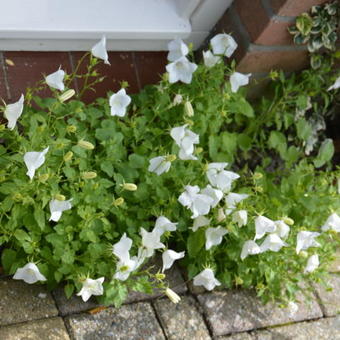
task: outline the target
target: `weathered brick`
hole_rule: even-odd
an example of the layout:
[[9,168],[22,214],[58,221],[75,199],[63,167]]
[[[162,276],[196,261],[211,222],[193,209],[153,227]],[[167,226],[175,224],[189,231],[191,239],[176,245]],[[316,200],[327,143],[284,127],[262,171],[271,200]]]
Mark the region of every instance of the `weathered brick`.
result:
[[286,16],[297,16],[301,14],[303,12],[309,11],[310,10],[312,6],[321,4],[326,2],[329,0],[273,0],[269,0],[273,10],[277,15]]

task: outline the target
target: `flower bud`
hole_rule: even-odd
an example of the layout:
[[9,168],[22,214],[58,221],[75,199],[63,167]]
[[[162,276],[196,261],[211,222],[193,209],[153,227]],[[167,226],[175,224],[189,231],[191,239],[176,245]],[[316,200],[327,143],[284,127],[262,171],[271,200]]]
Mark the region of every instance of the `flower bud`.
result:
[[85,179],[93,179],[97,177],[97,176],[96,172],[90,171],[91,172],[86,172],[82,173],[82,178]]
[[308,257],[308,253],[305,251],[301,251],[299,254],[301,257],[306,258]]
[[47,181],[49,177],[49,174],[43,174],[39,176],[38,181],[43,183]]
[[224,212],[223,208],[219,208],[218,210],[217,217],[217,222],[219,222],[223,221],[226,217],[226,216]]
[[55,197],[56,200],[61,201],[65,201],[66,199],[66,197],[65,196],[60,194],[56,194]]
[[286,224],[290,226],[294,224],[294,220],[288,217],[284,217],[283,220]]
[[63,158],[65,162],[67,162],[71,160],[73,156],[73,152],[72,151],[68,151],[64,156]]
[[195,151],[196,151],[196,154],[199,154],[203,152],[203,148],[201,147],[197,147]]
[[173,303],[177,304],[181,299],[179,295],[169,288],[166,288],[165,293],[167,296]]
[[123,185],[123,189],[129,191],[136,191],[137,189],[137,185],[132,183],[124,183]]
[[166,161],[171,162],[175,161],[177,158],[177,156],[172,154],[167,156],[166,157]]
[[184,107],[185,114],[189,117],[195,116],[194,115],[194,111],[192,105],[190,101],[186,101]]
[[69,89],[59,96],[59,101],[62,103],[69,99],[75,95],[75,90],[71,89]]
[[263,191],[263,187],[259,186],[255,186],[255,191],[259,192],[260,193],[264,192]]
[[238,285],[242,285],[244,283],[243,279],[237,276],[235,279],[235,284]]
[[118,198],[113,201],[113,205],[117,207],[122,205],[124,202],[125,201],[124,198],[120,197]]
[[94,145],[91,143],[87,141],[82,140],[78,142],[78,146],[79,146],[83,148],[88,150],[92,150],[94,149]]
[[23,197],[20,193],[15,193],[12,197],[13,200],[17,202],[18,202],[22,201]]
[[263,178],[263,174],[258,172],[255,172],[253,175],[253,179],[256,180]]
[[70,126],[67,126],[66,130],[68,133],[72,133],[76,132],[77,128],[77,127],[73,125],[68,125]]
[[159,273],[159,272],[155,274],[155,278],[160,281],[164,280],[166,276],[165,274],[161,273]]

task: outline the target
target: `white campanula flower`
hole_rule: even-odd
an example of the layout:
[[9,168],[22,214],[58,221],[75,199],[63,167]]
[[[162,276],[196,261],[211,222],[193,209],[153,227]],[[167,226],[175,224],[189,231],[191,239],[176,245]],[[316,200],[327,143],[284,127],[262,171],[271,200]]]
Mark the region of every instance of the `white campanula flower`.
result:
[[319,266],[319,256],[317,254],[313,254],[315,255],[310,256],[307,262],[307,264],[305,268],[304,273],[310,273],[316,270]]
[[205,66],[209,67],[209,68],[214,66],[221,61],[221,60],[220,56],[216,56],[209,50],[207,51],[203,51],[203,55],[204,63]]
[[211,228],[213,227],[208,228],[205,232],[206,241],[205,245],[205,249],[208,250],[213,246],[218,245],[222,242],[223,236],[229,232],[224,228],[221,226],[217,226],[219,227]]
[[92,47],[91,52],[93,56],[100,59],[104,61],[104,63],[110,65],[109,61],[108,60],[108,54],[106,48],[106,38],[104,35],[99,42]]
[[332,85],[326,90],[328,91],[335,90],[339,88],[340,88],[340,75],[336,80],[333,85]]
[[50,201],[49,205],[51,216],[49,220],[50,221],[58,222],[62,215],[63,211],[69,210],[72,208],[72,204],[71,203],[72,199],[68,200],[62,200],[54,199]]
[[181,39],[177,38],[168,43],[168,48],[169,52],[167,58],[168,60],[173,62],[184,56],[185,56],[189,53],[189,49],[188,47]]
[[136,269],[137,265],[138,262],[136,257],[134,257],[130,259],[128,254],[128,258],[121,260],[117,263],[117,269],[114,275],[113,274],[113,278],[118,280],[123,281],[127,280],[130,274]]
[[42,151],[40,152],[34,152],[36,151],[30,152],[26,152],[23,158],[26,166],[28,170],[26,174],[30,177],[31,181],[33,179],[35,172],[45,161],[45,156],[49,149],[49,146]]
[[182,103],[183,101],[183,96],[180,94],[176,94],[173,100],[173,105],[178,105]]
[[143,228],[141,228],[142,244],[143,250],[144,248],[143,256],[146,257],[151,257],[153,254],[155,249],[165,248],[164,244],[160,242],[160,237],[161,237],[160,233],[156,231],[148,232]]
[[246,210],[241,210],[234,212],[232,216],[232,220],[233,222],[238,224],[239,227],[245,226],[247,223],[248,219],[248,215]]
[[111,116],[117,116],[121,117],[125,116],[128,105],[131,103],[131,97],[126,94],[126,90],[123,88],[117,92],[110,97],[109,102],[111,109]]
[[306,250],[311,247],[318,247],[321,245],[314,239],[320,235],[320,233],[316,232],[304,231],[300,231],[297,235],[297,241],[296,252],[298,255],[301,250]]
[[185,252],[176,252],[172,250],[168,249],[169,250],[164,251],[162,255],[162,259],[163,263],[162,272],[163,272],[168,269],[171,268],[175,260],[177,260],[182,258],[185,256]]
[[212,188],[210,185],[206,185],[208,186],[202,190],[201,193],[205,195],[209,196],[213,199],[213,203],[212,201],[211,206],[212,208],[216,206],[220,201],[223,197],[223,193],[221,190]]
[[78,294],[77,295],[77,296],[81,296],[84,302],[86,302],[92,295],[97,296],[99,296],[103,294],[103,283],[105,278],[103,277],[102,277],[95,280],[88,278],[83,282],[83,284],[82,288]]
[[21,115],[23,111],[24,103],[24,95],[22,94],[18,101],[14,103],[6,105],[4,113],[4,117],[8,120],[8,124],[7,125],[8,129],[12,130],[15,128],[17,121]]
[[219,286],[222,284],[215,278],[214,273],[211,268],[207,268],[193,278],[193,285],[198,286],[204,286],[205,288],[206,289],[210,291],[214,289],[216,285],[217,286]]
[[209,213],[213,199],[209,196],[199,193],[200,189],[198,186],[193,186],[187,185],[184,192],[179,196],[178,200],[181,204],[191,210],[193,214],[190,218],[195,218],[201,215],[205,215]]
[[209,219],[204,216],[199,216],[194,219],[193,225],[192,229],[194,233],[196,231],[201,227],[206,226],[210,224],[210,219]]
[[132,239],[126,236],[126,233],[124,233],[121,238],[117,243],[113,245],[112,249],[112,253],[116,256],[118,257],[121,262],[127,262],[130,257],[129,252],[131,248],[132,244]]
[[249,240],[245,242],[242,248],[241,255],[240,254],[241,260],[244,260],[248,255],[252,255],[259,254],[261,251],[260,247],[256,244],[256,242],[252,240]]
[[170,300],[174,303],[177,304],[179,301],[180,303],[181,298],[180,297],[176,292],[169,288],[166,288],[165,293]]
[[159,216],[161,217],[158,217],[155,223],[155,226],[153,230],[153,233],[159,233],[160,237],[161,236],[166,232],[168,232],[175,231],[178,223],[174,223],[172,222],[167,218],[163,216]]
[[222,33],[218,34],[212,38],[210,42],[213,50],[214,55],[224,55],[230,58],[232,54],[233,54],[237,47],[238,46],[234,39],[230,35]]
[[258,216],[255,220],[255,224],[256,234],[254,240],[260,239],[267,233],[273,233],[275,232],[277,227],[276,226],[275,222],[268,218],[264,216]]
[[223,192],[227,192],[230,191],[233,181],[241,177],[237,174],[233,172],[225,170],[224,169],[228,164],[229,163],[222,162],[220,163],[216,162],[214,163],[210,163],[207,168],[207,177],[211,185],[223,191]]
[[54,88],[61,91],[64,91],[65,87],[63,81],[63,80],[65,76],[65,71],[64,71],[60,69],[59,70],[47,76],[46,76],[45,80],[48,86],[52,88]]
[[284,239],[288,237],[290,231],[290,227],[283,221],[281,220],[277,220],[279,221],[274,221],[274,222],[276,226],[276,230],[275,232],[279,237]]
[[171,137],[175,140],[176,144],[180,147],[179,156],[180,159],[185,160],[191,159],[194,160],[198,159],[196,157],[192,155],[194,151],[194,144],[198,144],[199,142],[199,135],[196,134],[188,129],[187,128],[187,124],[184,125],[179,127],[172,128],[170,133]]
[[234,94],[235,93],[238,91],[239,87],[246,85],[249,83],[249,79],[251,75],[252,74],[244,74],[237,72],[235,72],[230,76],[231,90]]
[[260,245],[261,253],[266,252],[264,251],[270,250],[276,252],[278,252],[283,246],[287,246],[287,244],[275,233],[271,234],[269,234],[264,240],[262,244]]
[[336,232],[340,232],[340,217],[335,213],[334,213],[330,215],[323,226],[321,227],[322,231],[332,230]]
[[31,284],[35,283],[39,281],[45,281],[47,280],[45,276],[41,274],[36,264],[32,263],[27,263],[24,267],[20,268],[17,269],[15,274],[12,279],[21,280],[29,284]]
[[151,159],[150,159],[149,163],[150,162],[148,169],[148,171],[156,173],[158,176],[164,173],[168,172],[171,166],[171,162],[166,160],[168,159],[164,156],[159,156]]
[[250,196],[246,194],[242,194],[234,193],[230,192],[225,198],[226,205],[228,209],[226,209],[226,214],[230,214],[232,211],[232,210],[236,209],[236,205],[245,199],[249,197]]
[[175,83],[179,81],[182,81],[183,83],[190,84],[192,80],[192,74],[196,71],[197,67],[196,63],[192,63],[184,56],[171,63],[166,66],[166,69],[169,74],[169,82],[171,83]]
[[179,159],[184,160],[197,160],[197,157],[192,154],[193,153],[188,153],[188,151],[182,148],[180,148],[178,155]]

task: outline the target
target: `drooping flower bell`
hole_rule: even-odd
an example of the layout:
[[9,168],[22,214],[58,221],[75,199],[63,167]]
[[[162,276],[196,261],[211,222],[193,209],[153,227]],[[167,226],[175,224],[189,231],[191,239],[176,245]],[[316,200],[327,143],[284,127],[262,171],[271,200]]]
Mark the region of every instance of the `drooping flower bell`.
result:
[[13,279],[19,280],[23,280],[25,282],[29,284],[31,284],[35,283],[39,281],[45,281],[47,280],[45,276],[41,274],[38,267],[34,263],[30,262],[31,263],[27,263],[24,267],[20,268],[17,269],[15,275],[14,273]]
[[63,82],[65,75],[65,71],[64,71],[61,69],[60,69],[55,72],[46,76],[45,80],[48,86],[52,88],[56,89],[60,91],[64,91],[65,87],[64,83]]
[[249,79],[251,75],[252,74],[244,74],[237,72],[235,72],[230,76],[231,90],[234,94],[235,93],[238,91],[239,87],[247,85],[249,83]]
[[106,38],[104,35],[99,42],[92,47],[91,52],[93,56],[100,59],[104,61],[104,63],[110,65],[110,63],[108,59],[108,54],[106,48]]
[[8,129],[12,130],[15,128],[17,121],[21,115],[23,111],[24,103],[24,95],[22,94],[18,101],[14,103],[6,105],[4,113],[4,117],[8,120],[8,124],[7,125]]
[[42,166],[45,161],[45,156],[49,149],[49,146],[42,151],[40,152],[31,151],[33,152],[26,152],[24,156],[24,161],[28,170],[26,174],[30,177],[31,181],[33,178],[36,170],[41,166]]
[[224,33],[220,33],[222,34],[218,34],[211,39],[210,41],[213,51],[214,55],[224,55],[228,57],[229,57],[233,54],[237,47],[238,46],[236,42],[231,35],[226,34]]
[[167,58],[169,61],[173,62],[184,56],[185,56],[189,53],[189,49],[188,47],[181,39],[177,38],[168,43],[168,48],[169,52]]
[[210,291],[212,290],[217,286],[221,285],[221,283],[215,278],[213,270],[209,268],[204,269],[204,270],[194,277],[193,281],[193,285],[198,286],[204,286],[205,288],[206,289]]

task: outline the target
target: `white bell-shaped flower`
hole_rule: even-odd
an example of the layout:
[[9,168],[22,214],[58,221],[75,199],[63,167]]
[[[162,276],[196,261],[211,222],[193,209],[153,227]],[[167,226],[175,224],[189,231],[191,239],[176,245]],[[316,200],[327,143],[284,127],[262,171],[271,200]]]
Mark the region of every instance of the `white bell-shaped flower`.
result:
[[192,75],[196,70],[197,69],[197,65],[193,63],[192,63],[184,56],[171,63],[166,66],[166,69],[169,74],[169,82],[171,83],[175,83],[179,81],[182,81],[183,83],[190,84],[192,80]]
[[15,275],[14,273],[13,279],[19,280],[23,280],[25,282],[29,284],[31,284],[35,283],[39,281],[45,281],[47,280],[45,276],[41,274],[36,264],[32,263],[27,263],[24,267],[20,268],[17,269]]
[[166,232],[168,232],[175,231],[178,223],[174,223],[164,216],[159,216],[161,217],[158,217],[155,223],[155,226],[153,230],[153,233],[159,233],[160,237],[161,236]]
[[297,235],[297,241],[296,252],[298,255],[301,250],[306,250],[311,247],[318,247],[321,245],[314,239],[320,235],[320,233],[316,232],[304,231],[300,231]]
[[258,216],[255,220],[255,224],[256,234],[254,240],[260,239],[267,233],[272,233],[276,232],[276,228],[275,222],[268,218],[264,216]]
[[226,211],[227,214],[230,214],[232,210],[234,210],[236,207],[238,203],[239,203],[250,196],[246,194],[242,194],[234,193],[230,192],[225,198],[226,205],[228,209]]
[[260,247],[252,240],[249,240],[245,242],[242,248],[241,255],[240,254],[241,260],[244,260],[248,255],[252,255],[259,254],[261,251]]
[[179,196],[178,200],[181,204],[191,210],[193,214],[190,218],[195,218],[201,215],[205,215],[209,213],[213,200],[210,196],[199,194],[200,188],[197,186],[193,186],[187,185],[184,192]]
[[158,233],[160,232],[151,231],[153,232],[148,232],[143,228],[141,228],[142,243],[142,247],[144,250],[143,256],[146,257],[150,257],[154,254],[154,250],[156,249],[165,248],[164,244],[160,242],[160,237],[162,236]]
[[330,215],[323,226],[321,227],[322,231],[332,230],[336,232],[340,232],[340,217],[335,213],[334,213]]
[[207,51],[203,51],[203,55],[204,65],[210,68],[214,66],[218,63],[221,62],[221,58],[220,56],[216,56],[209,50]]
[[233,54],[237,47],[238,46],[235,40],[230,35],[224,33],[218,34],[212,38],[210,42],[213,50],[214,55],[224,55],[230,58],[232,54]]
[[137,259],[138,258],[134,257],[130,259],[129,257],[124,260],[125,261],[120,260],[117,264],[117,269],[114,275],[113,274],[113,278],[118,280],[123,281],[127,280],[131,273],[132,272],[136,269],[137,263]]
[[28,170],[26,174],[28,175],[31,180],[33,179],[35,172],[45,161],[45,156],[49,149],[49,147],[47,147],[41,152],[34,152],[36,151],[30,152],[26,152],[23,158],[26,166]]
[[173,105],[178,105],[182,103],[183,101],[183,96],[180,94],[176,94],[173,100]]
[[83,282],[83,284],[82,288],[78,294],[77,295],[77,296],[81,296],[84,302],[86,302],[92,295],[97,296],[103,295],[103,283],[105,278],[103,277],[102,277],[95,280],[88,278]]
[[60,69],[59,70],[47,76],[46,76],[45,80],[48,86],[52,88],[54,88],[61,91],[64,91],[65,87],[63,81],[63,80],[65,76],[65,71],[64,71]]
[[328,91],[335,90],[339,88],[340,88],[340,75],[336,80],[333,85],[332,85],[326,90]]
[[192,154],[190,153],[188,153],[188,151],[182,148],[180,148],[178,155],[179,159],[184,160],[197,160],[198,158]]
[[194,152],[194,144],[198,144],[199,142],[199,135],[196,134],[187,128],[187,124],[184,125],[179,127],[172,128],[170,132],[171,137],[173,138],[176,143],[180,148],[179,154],[179,158],[183,160],[192,159],[198,159],[191,154]]
[[211,185],[223,191],[223,192],[227,192],[230,191],[233,181],[241,177],[237,174],[233,172],[225,170],[223,169],[229,164],[224,162],[219,163],[215,162],[216,163],[210,163],[208,166],[206,175]]
[[119,258],[119,259],[122,263],[126,262],[130,259],[130,255],[129,252],[132,246],[132,239],[126,236],[126,233],[124,233],[119,241],[120,242],[118,242],[112,246],[112,253]]
[[169,61],[173,62],[184,56],[184,57],[189,53],[189,49],[188,47],[181,39],[177,38],[168,43],[168,48],[169,52],[167,58]]
[[285,239],[288,237],[290,230],[290,228],[284,221],[280,220],[279,220],[274,222],[276,226],[276,230],[275,233],[281,238]]
[[217,226],[219,227],[211,228],[213,227],[208,228],[205,232],[206,241],[205,245],[205,249],[208,250],[213,246],[218,245],[222,242],[223,236],[229,232],[224,228],[221,226]]
[[159,156],[151,159],[150,159],[149,163],[148,171],[156,173],[158,176],[164,173],[168,172],[171,166],[171,162],[166,160],[166,157],[164,156]]
[[55,199],[54,199],[49,202],[49,205],[51,216],[49,220],[50,221],[58,222],[62,215],[63,211],[69,210],[72,208],[72,204],[71,203],[72,199],[68,200],[63,200],[63,201]]
[[249,79],[251,75],[252,74],[244,74],[237,72],[235,72],[230,76],[231,90],[234,94],[235,93],[238,91],[239,87],[247,85],[249,83]]
[[175,260],[177,260],[182,258],[185,256],[185,252],[176,252],[172,250],[168,249],[167,250],[163,252],[162,257],[163,264],[162,271],[163,272],[168,269],[171,268]]
[[131,103],[131,97],[126,94],[126,90],[123,88],[116,93],[112,95],[111,96],[109,100],[109,104],[111,108],[111,116],[117,116],[121,117],[125,116],[128,105]]
[[278,252],[283,246],[287,246],[287,244],[275,233],[271,234],[269,234],[264,240],[262,244],[260,245],[261,253],[266,252],[264,251],[270,250],[276,252]]
[[12,130],[15,128],[17,121],[21,115],[23,111],[24,103],[24,95],[22,94],[20,98],[17,102],[10,104],[6,105],[4,113],[4,117],[8,120],[8,124],[7,125],[8,129]]
[[110,65],[109,61],[108,60],[108,54],[106,48],[106,38],[104,35],[99,42],[92,47],[91,52],[93,56],[100,59],[104,61],[104,63]]
[[198,286],[204,286],[206,290],[210,290],[209,291],[213,290],[216,286],[220,286],[222,284],[215,278],[214,273],[211,268],[207,268],[193,278],[193,285]]
[[246,210],[239,210],[235,212],[234,212],[232,216],[232,220],[233,222],[238,224],[239,227],[245,226],[247,223],[248,219],[248,215]]
[[195,218],[193,222],[193,226],[192,228],[193,232],[197,231],[200,227],[206,226],[210,224],[210,219],[209,219],[204,216],[199,216]]
[[313,254],[315,255],[310,256],[307,262],[307,264],[304,271],[305,275],[307,273],[310,273],[314,271],[318,268],[320,263],[319,262],[319,256],[317,254]]
[[213,208],[220,202],[223,197],[224,194],[223,193],[221,190],[212,188],[210,185],[206,185],[208,186],[202,190],[201,193],[210,197],[214,200],[213,201],[211,204],[212,209]]

